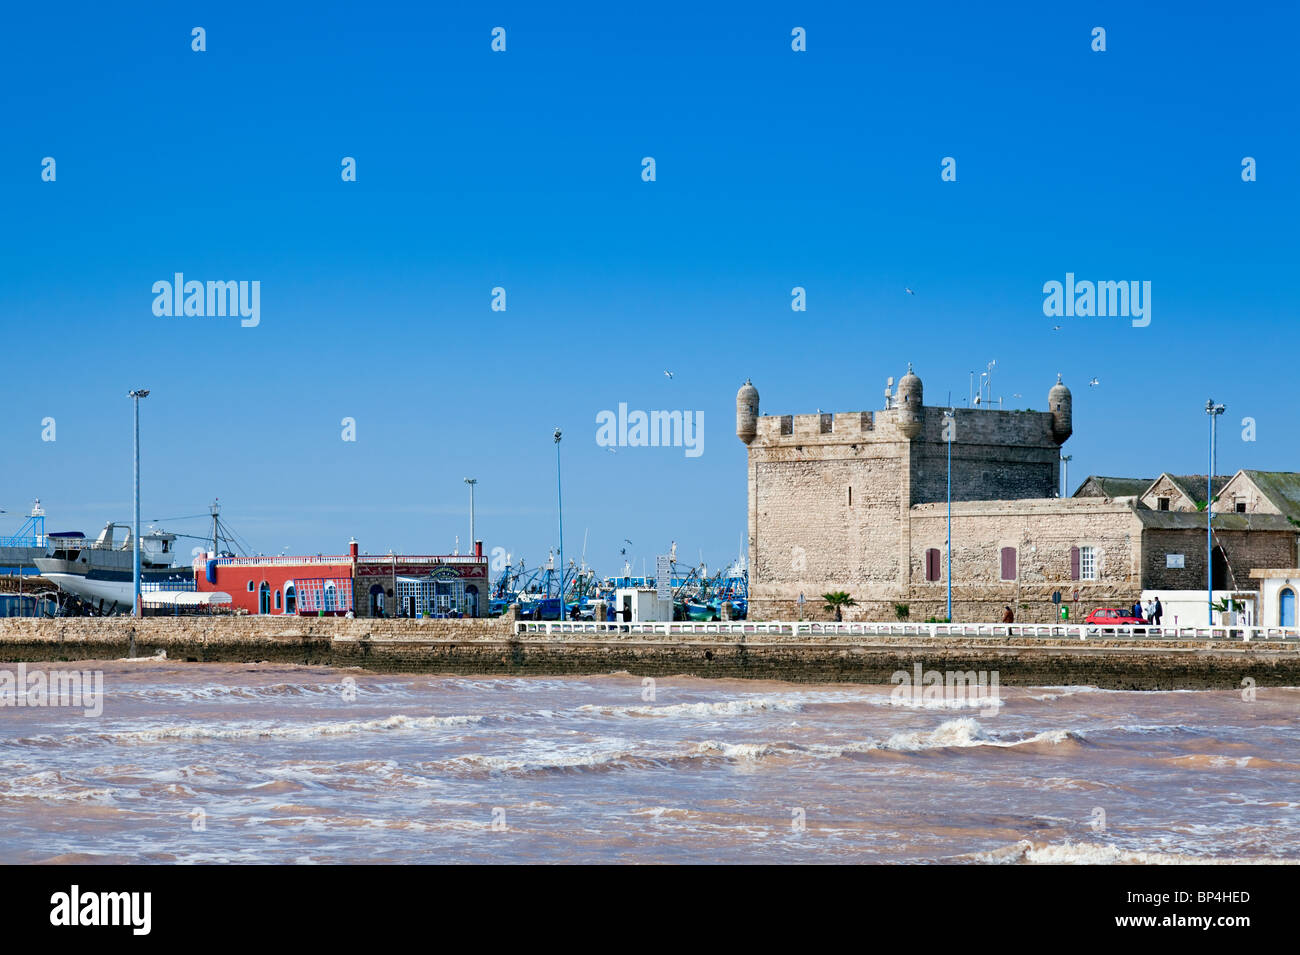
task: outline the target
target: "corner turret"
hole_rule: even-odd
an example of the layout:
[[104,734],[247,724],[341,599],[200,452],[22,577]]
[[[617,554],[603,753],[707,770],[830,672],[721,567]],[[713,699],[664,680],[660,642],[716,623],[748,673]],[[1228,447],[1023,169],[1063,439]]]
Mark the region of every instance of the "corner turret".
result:
[[747,378],[745,384],[737,391],[736,406],[736,433],[738,438],[748,446],[757,435],[757,421],[759,413],[759,393],[753,385],[751,380]]
[[1063,444],[1072,434],[1072,396],[1070,390],[1064,385],[1059,373],[1057,383],[1050,389],[1048,399],[1048,408],[1052,416],[1052,430],[1055,441],[1059,444]]
[[913,373],[911,362],[908,371],[899,382],[896,397],[896,408],[898,412],[898,429],[910,440],[915,438],[921,433],[924,416],[923,389],[921,379]]

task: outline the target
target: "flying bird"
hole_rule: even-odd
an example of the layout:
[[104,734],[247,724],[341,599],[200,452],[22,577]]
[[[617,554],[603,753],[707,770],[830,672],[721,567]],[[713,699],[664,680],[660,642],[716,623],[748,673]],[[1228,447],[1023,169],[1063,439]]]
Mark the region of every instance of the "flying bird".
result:
[[1057,331],[1061,330],[1062,326],[1060,325],[1056,325],[1052,327],[1052,331]]
[[611,446],[612,447],[607,447],[607,450],[611,453],[617,453],[617,449]]
[[667,378],[672,379],[674,376],[673,372],[666,370],[665,369],[664,373]]
[[909,287],[905,287],[905,292],[910,295],[915,295],[915,292]]
[[1094,377],[1088,382],[1089,386],[1095,387],[1099,385],[1099,377]]
[[1023,395],[1019,393],[1012,394],[1014,398],[1019,398],[1023,397]]

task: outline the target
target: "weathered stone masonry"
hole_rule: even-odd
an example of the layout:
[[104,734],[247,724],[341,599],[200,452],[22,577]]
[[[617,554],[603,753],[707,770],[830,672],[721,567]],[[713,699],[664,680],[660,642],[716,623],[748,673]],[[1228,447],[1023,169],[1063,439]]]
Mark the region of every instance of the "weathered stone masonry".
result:
[[169,666],[195,662],[306,664],[364,668],[380,672],[457,673],[538,676],[625,672],[640,676],[694,676],[888,684],[891,675],[919,663],[927,670],[997,670],[1004,685],[1088,684],[1115,689],[1237,689],[1248,675],[1260,686],[1293,686],[1300,682],[1300,653],[1294,645],[1149,641],[1079,642],[1024,638],[930,640],[898,637],[813,637],[661,635],[518,635],[512,619],[403,621],[319,618],[308,621],[263,616],[239,618],[130,618],[0,621],[0,668],[19,662],[56,664],[90,660],[112,661],[129,655],[150,656],[166,650]]
[[[1048,411],[945,409],[925,406],[921,380],[908,369],[888,407],[881,411],[760,417],[758,392],[748,380],[737,394],[737,436],[746,444],[751,619],[794,619],[802,593],[804,617],[827,617],[820,594],[847,590],[857,602],[845,619],[892,620],[904,608],[912,621],[946,617],[949,567],[947,550],[948,440],[951,434],[953,617],[957,621],[998,620],[1009,605],[1018,620],[1044,622],[1057,619],[1056,591],[1077,619],[1098,606],[1130,606],[1145,589],[1185,590],[1205,586],[1204,520],[1187,494],[1172,503],[1174,511],[1156,511],[1136,497],[1115,500],[1104,495],[1058,498],[1061,447],[1072,433],[1072,396],[1060,379],[1048,392]],[[1234,501],[1247,501],[1252,513],[1215,513],[1215,541],[1225,558],[1225,589],[1247,589],[1251,568],[1296,566],[1300,523],[1259,503],[1244,474],[1226,486]],[[1173,495],[1179,485],[1165,480],[1152,490]],[[1170,565],[1170,554],[1178,554],[1183,566]]]

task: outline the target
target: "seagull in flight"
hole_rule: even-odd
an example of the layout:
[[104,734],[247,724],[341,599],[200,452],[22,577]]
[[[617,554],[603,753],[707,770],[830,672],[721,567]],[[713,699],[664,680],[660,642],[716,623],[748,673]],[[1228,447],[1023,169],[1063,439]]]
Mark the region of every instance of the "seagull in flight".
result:
[[915,295],[915,292],[909,287],[905,287],[905,292],[910,295]]
[[673,372],[666,370],[663,372],[668,379],[672,379],[674,376]]
[[1099,385],[1099,377],[1092,377],[1088,383],[1090,386],[1094,387]]
[[617,450],[615,447],[609,446],[611,447],[607,447],[607,450],[611,453],[617,454]]
[[1014,393],[1012,398],[1020,398],[1024,396],[1020,393]]
[[1062,325],[1056,325],[1052,327],[1053,332],[1054,331],[1058,331],[1062,329]]

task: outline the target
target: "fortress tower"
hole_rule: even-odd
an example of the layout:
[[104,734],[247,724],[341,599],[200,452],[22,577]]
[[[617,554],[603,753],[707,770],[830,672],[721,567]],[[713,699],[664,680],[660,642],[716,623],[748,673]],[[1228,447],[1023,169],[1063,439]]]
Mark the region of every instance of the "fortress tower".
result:
[[[947,444],[943,438],[944,408],[925,406],[922,380],[909,366],[887,408],[877,411],[760,416],[758,391],[748,379],[737,393],[737,435],[747,447],[748,518],[751,598],[761,615],[791,613],[801,592],[810,602],[828,590],[849,590],[860,604],[905,602],[918,572],[912,545],[913,507],[947,500]],[[1059,379],[1048,395],[1048,411],[953,409],[952,494],[954,502],[988,502],[1054,498],[1059,484],[1060,447],[1072,432],[1071,393]]]

